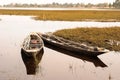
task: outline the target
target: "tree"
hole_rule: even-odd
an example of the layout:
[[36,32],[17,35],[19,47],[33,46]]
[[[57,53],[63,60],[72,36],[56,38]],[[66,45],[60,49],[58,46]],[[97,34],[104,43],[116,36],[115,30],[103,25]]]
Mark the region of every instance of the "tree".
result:
[[104,8],[110,7],[109,6],[109,4],[107,3],[101,3],[97,4],[97,7]]
[[120,0],[116,0],[113,4],[113,7],[118,8],[120,8]]
[[89,3],[84,7],[90,8],[94,6],[93,4]]
[[112,4],[110,2],[109,4],[109,8],[112,8]]

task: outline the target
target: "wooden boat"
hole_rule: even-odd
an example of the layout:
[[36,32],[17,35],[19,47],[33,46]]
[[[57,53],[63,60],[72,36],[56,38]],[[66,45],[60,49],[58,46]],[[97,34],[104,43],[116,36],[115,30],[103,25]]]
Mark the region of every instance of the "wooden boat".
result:
[[95,67],[107,67],[107,66],[103,61],[98,58],[100,57],[95,56],[97,57],[82,55],[84,54],[77,54],[74,52],[69,51],[58,47],[47,44],[45,44],[45,47],[49,48],[56,51],[66,55],[71,56],[78,59],[82,60],[83,62],[87,62],[85,61],[93,63]]
[[42,50],[44,45],[43,41],[40,36],[36,33],[30,33],[24,40],[24,42],[23,42],[21,50],[29,56],[36,56],[40,51],[41,50]]
[[44,42],[45,43],[58,47],[69,51],[74,52],[78,54],[83,54],[91,56],[97,56],[104,53],[108,52],[108,50],[102,48],[96,47],[88,46],[84,44],[82,44],[72,41],[65,39],[61,37],[56,36],[52,34],[40,34],[40,35]]
[[42,57],[44,53],[44,49],[39,50],[41,51],[35,56],[37,57],[29,56],[23,52],[23,49],[21,52],[21,56],[26,68],[26,71],[28,75],[34,75],[38,72],[40,68],[39,68]]

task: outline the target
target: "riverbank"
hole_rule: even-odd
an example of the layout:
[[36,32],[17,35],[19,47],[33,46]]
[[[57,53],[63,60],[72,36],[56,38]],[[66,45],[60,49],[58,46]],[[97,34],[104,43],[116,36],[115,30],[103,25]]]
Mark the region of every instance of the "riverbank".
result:
[[35,16],[34,19],[37,20],[45,20],[60,21],[94,21],[109,22],[119,22],[120,20],[120,11],[118,10],[105,10],[107,11],[103,10],[21,10],[23,9],[19,10],[15,9],[16,10],[12,9],[0,9],[0,15],[22,15]]
[[81,28],[67,29],[59,30],[55,32],[54,31],[54,35],[65,38],[66,39],[81,43],[84,43],[88,45],[93,46],[103,47],[107,49],[116,51],[120,51],[120,34],[119,36],[120,32],[119,34],[120,30],[120,27],[111,27],[109,28]]

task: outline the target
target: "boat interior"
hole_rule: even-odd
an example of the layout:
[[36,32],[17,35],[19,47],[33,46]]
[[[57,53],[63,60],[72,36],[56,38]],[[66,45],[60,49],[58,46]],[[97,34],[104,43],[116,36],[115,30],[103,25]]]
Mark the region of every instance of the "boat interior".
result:
[[38,37],[34,35],[30,35],[31,40],[30,41],[30,47],[29,45],[30,49],[40,48],[40,43],[41,45],[40,41],[39,37]]
[[23,45],[24,49],[29,50],[35,49],[39,49],[43,44],[41,39],[36,35],[31,35],[27,37],[24,41]]

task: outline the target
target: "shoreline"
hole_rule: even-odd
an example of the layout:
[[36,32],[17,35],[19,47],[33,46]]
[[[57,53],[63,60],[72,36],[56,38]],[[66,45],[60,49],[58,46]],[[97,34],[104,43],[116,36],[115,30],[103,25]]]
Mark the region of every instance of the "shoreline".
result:
[[12,9],[17,10],[58,10],[56,11],[63,10],[90,10],[103,11],[107,11],[105,10],[110,11],[120,11],[120,9],[110,8],[75,8],[71,7],[72,8],[66,8],[62,7],[64,8],[60,7],[0,7],[0,9],[3,9],[14,10]]

